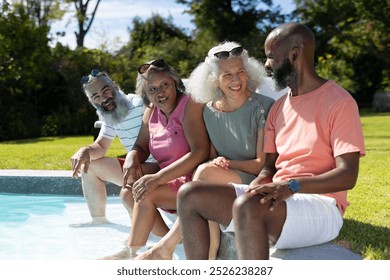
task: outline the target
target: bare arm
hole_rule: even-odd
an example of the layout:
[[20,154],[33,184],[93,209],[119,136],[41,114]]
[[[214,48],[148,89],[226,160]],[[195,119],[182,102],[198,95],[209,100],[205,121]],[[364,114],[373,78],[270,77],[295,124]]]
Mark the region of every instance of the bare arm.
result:
[[150,154],[149,147],[149,120],[151,116],[153,109],[153,107],[147,107],[144,112],[140,131],[136,141],[132,149],[129,153],[136,155],[139,159],[142,162],[146,161]]
[[198,165],[208,159],[210,149],[209,144],[209,140],[204,123],[202,115],[203,109],[203,105],[194,102],[191,99],[187,104],[184,115],[183,126],[184,132],[190,148],[190,151],[182,157],[159,171],[155,174],[147,174],[134,183],[133,188],[133,194],[136,201],[139,202],[150,192],[169,181],[194,171]]
[[[264,154],[265,160],[264,166],[263,167],[256,178],[250,183],[250,186],[253,186],[272,182],[272,179],[275,173],[276,173],[276,169],[275,164],[278,157],[278,153],[266,153],[268,154]],[[248,188],[248,192],[250,189],[252,188]]]
[[211,142],[210,144],[210,152],[209,159],[213,159],[217,157],[218,155],[214,146]]
[[[301,177],[295,178],[299,183],[301,187],[300,193],[312,193],[321,194],[337,192],[352,189],[355,185],[358,177],[359,163],[360,156],[359,152],[354,152],[352,153],[346,153],[335,158],[336,166],[334,169],[319,175],[310,177]],[[265,194],[264,198],[260,199],[263,204],[271,200],[274,200],[270,210],[276,207],[280,203],[292,195],[292,192],[287,187],[288,181],[282,181],[282,182],[263,184],[264,185],[251,186],[248,190],[253,194]]]
[[132,150],[127,153],[124,165],[123,164],[124,179],[123,186],[129,183],[132,183],[138,179],[143,175],[142,171],[141,164],[146,161],[150,154],[149,147],[149,120],[152,112],[152,108],[146,108],[144,112],[140,131],[132,149]]
[[198,165],[209,158],[210,145],[208,136],[203,119],[203,105],[202,105],[191,100],[187,104],[184,116],[183,127],[185,135],[190,147],[190,151],[184,156],[168,166],[162,169],[157,173],[160,183],[165,183],[171,180],[193,171]]
[[256,154],[256,158],[255,159],[239,161],[237,160],[229,160],[230,162],[230,168],[242,171],[250,174],[257,175],[258,175],[263,166],[265,162],[265,153],[264,155],[263,150],[264,134],[263,129],[260,129],[257,136]]
[[91,160],[95,160],[101,158],[105,156],[112,142],[112,140],[99,136],[91,145],[80,148],[71,158],[71,162],[73,174],[71,175],[74,177],[78,177],[80,173],[82,165],[84,164],[83,172],[87,173],[89,166]]
[[304,177],[295,179],[301,184],[301,193],[317,193],[319,194],[336,192],[351,189],[355,186],[358,176],[360,155],[358,151],[353,153],[347,153],[339,156],[335,158],[336,164],[336,168],[330,171],[317,176],[311,177]]

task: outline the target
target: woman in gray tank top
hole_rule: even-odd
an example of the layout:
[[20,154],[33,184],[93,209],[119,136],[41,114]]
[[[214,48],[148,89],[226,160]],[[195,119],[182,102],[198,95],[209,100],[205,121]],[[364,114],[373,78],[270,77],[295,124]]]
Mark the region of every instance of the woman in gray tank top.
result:
[[[227,183],[250,184],[259,173],[265,161],[263,150],[263,130],[268,112],[274,100],[254,91],[261,86],[266,75],[262,64],[253,57],[249,57],[248,53],[242,46],[235,42],[225,42],[210,49],[206,58],[192,73],[189,79],[187,87],[189,93],[193,99],[206,104],[203,112],[203,116],[211,142],[210,160],[198,167],[192,181],[202,181],[212,183]],[[213,231],[209,258],[215,258],[219,244],[219,227],[215,224],[210,227]]]

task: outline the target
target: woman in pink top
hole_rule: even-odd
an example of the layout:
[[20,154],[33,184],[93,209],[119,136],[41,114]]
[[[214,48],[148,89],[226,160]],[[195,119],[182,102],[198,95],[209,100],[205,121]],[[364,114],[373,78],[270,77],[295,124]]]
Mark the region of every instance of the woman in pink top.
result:
[[[150,232],[158,236],[164,236],[170,231],[156,208],[160,208],[170,212],[176,212],[176,200],[177,192],[181,185],[191,180],[194,169],[208,158],[209,148],[209,141],[202,116],[203,105],[195,102],[186,94],[184,85],[174,69],[164,61],[160,59],[142,65],[138,67],[137,87],[136,92],[141,95],[147,107],[144,112],[143,121],[139,135],[132,150],[127,154],[124,166],[124,187],[121,193],[122,200],[131,215],[131,230],[126,248],[113,256],[105,257],[109,259],[120,259],[136,257],[137,250],[146,244]],[[142,163],[146,161],[150,154],[157,160],[160,170],[154,174],[143,174]],[[179,226],[175,226],[172,231],[177,231]]]

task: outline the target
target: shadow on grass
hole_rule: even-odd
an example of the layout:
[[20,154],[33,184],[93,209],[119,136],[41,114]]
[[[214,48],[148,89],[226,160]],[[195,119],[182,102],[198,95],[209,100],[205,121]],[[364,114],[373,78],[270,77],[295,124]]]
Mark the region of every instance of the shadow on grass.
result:
[[[338,242],[340,245],[344,245],[355,252],[361,255],[366,259],[389,260],[390,258],[390,228],[372,225],[354,220],[349,219],[345,219],[344,224],[339,235],[337,239],[342,241]],[[344,242],[346,244],[340,244]]]
[[359,113],[361,117],[384,116],[390,116],[390,112],[375,112],[374,110],[367,108],[359,110]]
[[46,142],[50,142],[57,141],[68,137],[66,136],[59,136],[57,137],[48,137],[34,138],[28,139],[14,140],[10,141],[0,142],[0,144],[4,145],[11,144],[13,145],[18,144],[28,144]]

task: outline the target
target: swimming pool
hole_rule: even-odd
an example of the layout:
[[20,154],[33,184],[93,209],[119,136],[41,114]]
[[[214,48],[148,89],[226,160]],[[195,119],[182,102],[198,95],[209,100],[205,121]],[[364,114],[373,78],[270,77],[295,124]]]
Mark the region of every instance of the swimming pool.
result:
[[[73,228],[68,225],[89,221],[90,217],[84,197],[72,196],[0,194],[0,260],[76,260],[80,259],[91,260],[115,253],[122,249],[129,234],[130,228],[130,222],[128,214],[120,201],[120,197],[109,197],[107,204],[107,218],[113,223],[87,227]],[[184,252],[180,244],[175,252],[174,259],[184,259]],[[150,246],[159,241],[157,237],[151,235],[146,246]]]

